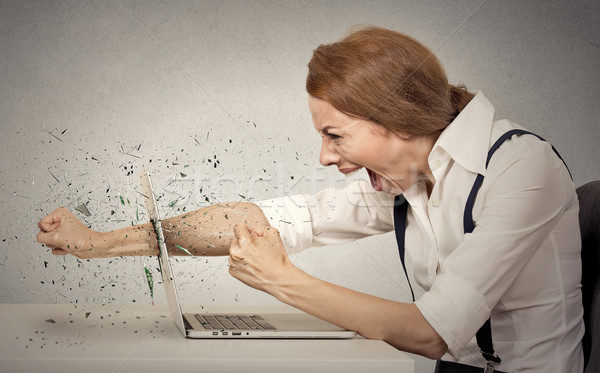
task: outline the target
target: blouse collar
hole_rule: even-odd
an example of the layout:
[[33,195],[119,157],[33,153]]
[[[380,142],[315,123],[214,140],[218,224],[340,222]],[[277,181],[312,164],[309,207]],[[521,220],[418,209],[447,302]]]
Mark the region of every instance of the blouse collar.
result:
[[434,145],[429,156],[429,161],[430,165],[438,158],[443,157],[443,152],[447,153],[450,158],[467,170],[474,173],[485,175],[486,167],[485,168],[486,155],[490,146],[490,141],[493,119],[495,110],[493,106],[483,93],[477,92],[473,98],[459,114],[442,133]]

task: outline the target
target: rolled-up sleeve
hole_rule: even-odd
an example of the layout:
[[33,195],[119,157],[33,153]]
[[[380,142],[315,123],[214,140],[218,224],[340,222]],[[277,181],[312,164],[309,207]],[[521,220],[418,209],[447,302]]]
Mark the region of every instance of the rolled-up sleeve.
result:
[[[566,209],[577,203],[574,193],[574,188],[563,162],[555,156],[549,144],[532,138],[519,141],[512,141],[499,149],[492,159],[478,197],[478,204],[474,210],[475,228],[473,232],[465,235],[458,247],[439,264],[438,273],[431,287],[416,303],[423,315],[449,346],[449,352],[454,355],[460,353],[473,338],[479,328],[490,316],[491,312],[524,268],[531,265],[530,260],[540,248],[551,249],[552,245],[541,245],[547,240]],[[556,255],[550,251],[541,255]]]
[[392,216],[393,198],[385,193],[374,191],[370,185],[365,180],[356,180],[343,189],[326,189],[313,196],[309,195],[297,195],[262,201],[256,204],[262,209],[272,226],[278,229],[288,253],[293,254],[312,246],[319,246],[345,243],[369,236],[384,233],[393,230],[393,221]]

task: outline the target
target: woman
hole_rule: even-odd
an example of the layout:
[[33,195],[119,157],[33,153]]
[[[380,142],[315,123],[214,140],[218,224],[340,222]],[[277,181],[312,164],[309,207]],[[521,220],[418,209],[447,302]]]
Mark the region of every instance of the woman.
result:
[[[463,87],[451,86],[436,57],[424,46],[405,35],[379,28],[367,28],[352,33],[339,42],[317,47],[310,62],[306,88],[314,126],[322,137],[320,162],[347,175],[365,167],[371,183],[356,181],[342,190],[327,189],[314,196],[301,196],[262,202],[259,206],[246,203],[216,205],[163,221],[170,252],[181,254],[174,245],[185,247],[196,255],[229,255],[230,274],[243,282],[297,308],[369,338],[382,339],[397,348],[431,358],[478,367],[487,365],[473,337],[490,316],[493,346],[503,363],[497,368],[503,371],[582,372],[583,358],[580,342],[583,332],[580,284],[580,246],[577,197],[568,170],[549,144],[531,135],[509,137],[485,165],[490,146],[504,133],[518,126],[506,120],[493,122],[494,108],[482,93],[472,94]],[[287,254],[312,246],[340,243],[394,230],[405,235],[399,242],[411,260],[415,279],[426,293],[413,303],[396,302],[353,291],[309,276],[291,263]],[[150,224],[104,233],[89,230],[63,207],[39,221],[38,241],[52,248],[53,254],[71,254],[81,258],[157,254],[156,239]],[[470,191],[478,174],[484,178],[471,208],[473,231],[465,233],[462,219]],[[400,193],[406,201],[406,226],[400,224],[394,205]],[[450,363],[439,363],[440,372]]]

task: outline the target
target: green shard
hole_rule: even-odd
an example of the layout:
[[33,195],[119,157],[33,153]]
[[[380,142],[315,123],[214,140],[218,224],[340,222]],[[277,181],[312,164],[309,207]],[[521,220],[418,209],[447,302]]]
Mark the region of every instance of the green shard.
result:
[[82,204],[79,205],[74,209],[82,213],[86,216],[88,217],[92,215],[91,214],[88,209],[86,205],[82,203]]
[[120,200],[123,206],[124,204],[125,206],[125,202],[123,196],[119,195]]
[[169,203],[169,207],[174,207],[181,197],[178,197],[177,199]]
[[174,246],[188,254],[189,255],[193,257],[195,256],[192,254],[186,249],[181,246],[177,245]]
[[154,305],[153,294],[153,279],[152,275],[150,271],[147,267],[148,266],[144,265],[144,269],[146,278],[149,288],[152,300],[152,304]]

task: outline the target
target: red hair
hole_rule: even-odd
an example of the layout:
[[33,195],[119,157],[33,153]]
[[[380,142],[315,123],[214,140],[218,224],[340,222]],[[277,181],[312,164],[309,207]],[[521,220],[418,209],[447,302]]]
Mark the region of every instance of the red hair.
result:
[[309,94],[327,101],[334,107],[345,114],[374,122],[396,133],[412,136],[425,136],[444,130],[474,96],[463,86],[455,86],[448,83],[447,77],[439,61],[428,48],[409,36],[382,28],[370,27],[351,33],[339,42],[318,46],[310,60],[306,88]]

